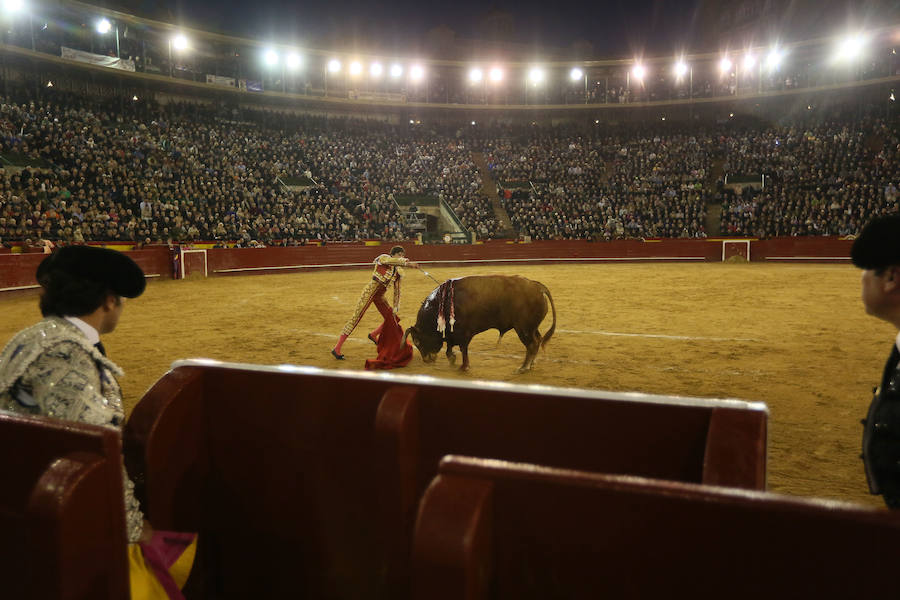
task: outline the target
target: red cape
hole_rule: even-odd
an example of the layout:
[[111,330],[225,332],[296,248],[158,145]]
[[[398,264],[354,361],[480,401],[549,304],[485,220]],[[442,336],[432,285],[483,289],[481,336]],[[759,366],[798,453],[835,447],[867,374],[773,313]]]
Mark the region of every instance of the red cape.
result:
[[406,366],[411,360],[413,355],[412,345],[408,340],[402,344],[403,330],[399,324],[399,318],[392,314],[392,318],[386,319],[377,341],[377,348],[378,354],[376,359],[367,359],[365,363],[365,369],[369,370],[390,369]]

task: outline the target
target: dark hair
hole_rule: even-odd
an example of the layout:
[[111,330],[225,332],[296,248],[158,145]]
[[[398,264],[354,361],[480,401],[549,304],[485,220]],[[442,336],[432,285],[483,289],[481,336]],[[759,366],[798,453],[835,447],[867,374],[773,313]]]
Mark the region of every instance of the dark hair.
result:
[[41,278],[39,282],[43,288],[39,303],[40,310],[43,316],[73,316],[77,317],[90,314],[100,307],[109,295],[113,293],[104,284],[87,280],[61,271],[56,271]]
[[405,252],[404,248],[403,247],[398,245],[391,248],[390,255],[392,256],[397,254],[401,252]]

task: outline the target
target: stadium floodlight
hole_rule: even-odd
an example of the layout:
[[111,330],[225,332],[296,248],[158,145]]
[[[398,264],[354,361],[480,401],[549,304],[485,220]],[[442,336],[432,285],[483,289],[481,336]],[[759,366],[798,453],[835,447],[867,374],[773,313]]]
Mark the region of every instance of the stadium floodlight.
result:
[[776,47],[773,47],[768,54],[766,58],[765,64],[767,69],[771,72],[776,70],[779,68],[784,57],[784,52]]
[[271,67],[277,65],[279,61],[279,55],[275,50],[269,49],[264,52],[263,58],[266,65]]
[[756,63],[756,58],[751,52],[747,52],[744,57],[742,65],[745,71],[752,69]]
[[410,77],[412,81],[416,82],[420,81],[424,78],[425,74],[424,67],[417,65],[413,65],[410,70]]
[[570,74],[570,79],[573,81],[580,81],[584,77],[584,73],[581,69],[576,67],[571,69]]
[[4,12],[12,14],[13,13],[17,13],[23,11],[25,7],[25,3],[24,0],[2,0],[2,7]]
[[476,83],[482,80],[483,76],[482,70],[478,68],[474,68],[469,71],[469,81],[472,83]]
[[396,78],[402,76],[403,72],[403,67],[398,64],[393,64],[390,69],[390,73],[391,77]]
[[189,44],[187,38],[182,34],[176,34],[172,39],[172,47],[176,50],[181,51],[187,49]]
[[286,65],[289,69],[294,70],[300,68],[302,61],[299,55],[295,52],[291,52],[287,54],[285,61]]
[[349,69],[350,75],[355,76],[361,73],[363,68],[361,63],[357,61],[350,62]]
[[839,43],[835,58],[836,60],[849,62],[858,59],[862,54],[866,41],[862,34],[850,34],[843,38]]
[[332,59],[327,63],[327,68],[330,73],[338,73],[341,69],[341,62],[336,59]]
[[719,69],[722,74],[726,74],[730,73],[732,67],[732,63],[730,59],[724,56],[719,63]]
[[111,30],[112,26],[111,22],[107,18],[102,18],[97,22],[96,27],[96,31],[100,34],[106,34]]
[[474,121],[471,121],[471,125],[474,126],[476,125],[476,121],[472,120]]
[[379,78],[382,74],[383,70],[383,66],[378,62],[373,62],[370,66],[369,73],[372,78]]
[[674,68],[674,72],[677,78],[681,79],[688,73],[689,67],[682,59],[675,64]]
[[537,85],[543,82],[545,78],[545,74],[543,70],[538,67],[532,67],[528,73],[528,79],[533,85]]
[[636,64],[632,69],[632,74],[636,80],[642,82],[646,74],[646,68],[641,64]]
[[503,70],[499,67],[492,67],[489,72],[489,77],[491,81],[497,83],[503,80]]

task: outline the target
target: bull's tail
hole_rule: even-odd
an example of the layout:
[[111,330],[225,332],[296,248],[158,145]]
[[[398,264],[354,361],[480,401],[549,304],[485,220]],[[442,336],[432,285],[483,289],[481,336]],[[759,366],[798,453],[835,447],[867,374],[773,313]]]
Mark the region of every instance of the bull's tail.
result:
[[546,295],[550,302],[552,311],[553,319],[551,327],[543,337],[541,343],[541,348],[543,349],[550,339],[555,331],[556,325],[556,314],[555,305],[553,301],[552,296],[548,288],[544,284],[537,282],[540,286],[542,292]]

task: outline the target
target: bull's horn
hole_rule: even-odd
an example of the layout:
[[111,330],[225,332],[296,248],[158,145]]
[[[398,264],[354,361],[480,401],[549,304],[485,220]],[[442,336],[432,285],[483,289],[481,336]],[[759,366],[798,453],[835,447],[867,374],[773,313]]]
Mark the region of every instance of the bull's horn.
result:
[[405,332],[401,342],[401,346],[406,344],[407,340],[407,338],[411,332],[415,329],[415,326],[409,326],[411,327],[407,328]]

